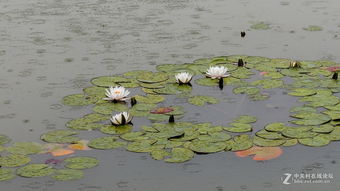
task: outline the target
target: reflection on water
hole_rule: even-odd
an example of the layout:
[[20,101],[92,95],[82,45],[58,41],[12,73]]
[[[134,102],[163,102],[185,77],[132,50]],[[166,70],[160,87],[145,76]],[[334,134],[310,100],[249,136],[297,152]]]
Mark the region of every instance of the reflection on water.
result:
[[[83,110],[60,105],[61,98],[65,95],[79,92],[81,88],[89,86],[89,79],[96,76],[115,74],[134,69],[153,69],[156,64],[191,62],[198,58],[222,55],[241,54],[298,59],[329,59],[339,62],[339,14],[337,9],[339,2],[335,0],[313,1],[268,1],[264,0],[200,1],[178,0],[174,1],[154,0],[125,1],[119,0],[101,0],[95,1],[67,0],[2,0],[0,4],[0,75],[0,113],[1,133],[9,136],[16,141],[37,141],[41,133],[54,129],[63,129],[66,121],[84,115]],[[42,190],[54,191],[63,189],[68,191],[79,190],[87,191],[118,190],[219,190],[334,190],[340,186],[338,181],[326,185],[310,184],[282,186],[281,177],[284,173],[317,172],[332,172],[337,181],[340,176],[338,165],[337,142],[320,149],[297,146],[293,148],[285,148],[285,154],[278,159],[266,162],[255,162],[250,159],[238,159],[231,153],[220,153],[212,155],[199,155],[187,164],[169,164],[152,160],[146,155],[117,150],[113,152],[93,151],[101,162],[100,166],[86,171],[86,177],[80,181],[64,182],[55,182],[45,178],[31,180],[20,178],[7,182],[0,182],[0,189],[5,191]],[[216,115],[209,115],[203,120],[213,121],[227,115],[230,119],[240,113],[251,114],[261,110],[270,111],[266,118],[276,121],[285,121],[285,115],[277,115],[289,107],[284,104],[290,101],[273,97],[274,106],[267,107],[261,103],[250,104],[246,98],[241,104],[227,94],[224,99],[229,100],[235,109],[231,112],[223,113],[224,108],[214,107],[206,107],[211,111],[215,110]],[[250,28],[253,22],[262,22],[270,23],[270,30],[254,30]],[[302,30],[310,25],[321,26],[323,30],[314,32]],[[248,33],[243,39],[238,35],[243,29]],[[264,122],[259,119],[258,126],[262,127]],[[267,93],[281,95],[280,91]]]

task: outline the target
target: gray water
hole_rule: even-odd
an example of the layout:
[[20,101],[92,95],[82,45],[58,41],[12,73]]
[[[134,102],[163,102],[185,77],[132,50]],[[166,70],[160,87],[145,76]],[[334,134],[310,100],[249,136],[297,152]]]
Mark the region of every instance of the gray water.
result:
[[[157,64],[178,64],[190,62],[200,58],[224,55],[239,54],[307,60],[327,59],[340,62],[340,21],[339,2],[335,0],[314,1],[300,0],[289,1],[257,0],[101,0],[94,1],[75,0],[0,0],[0,132],[9,136],[15,141],[38,141],[41,134],[54,129],[63,129],[66,121],[84,115],[84,110],[61,105],[62,96],[81,92],[81,89],[90,85],[89,80],[96,76],[116,74],[135,69],[153,70]],[[339,152],[339,143],[333,143],[324,148],[311,148],[303,146],[284,148],[284,154],[277,159],[265,162],[256,162],[250,158],[240,159],[230,152],[225,152],[209,155],[196,155],[193,160],[182,164],[170,164],[151,159],[148,154],[132,153],[123,150],[105,151],[91,151],[100,161],[100,166],[85,171],[85,178],[78,181],[59,182],[46,178],[31,179],[17,178],[11,181],[0,183],[0,191],[117,191],[126,191],[130,190],[147,191],[193,190],[199,191],[256,190],[297,190],[301,191],[336,190],[340,187]],[[330,184],[299,184],[283,185],[281,179],[284,173],[302,173],[334,173],[334,178]],[[270,120],[282,120],[272,107],[260,102],[256,105],[249,106],[246,101],[232,112],[230,119],[239,113],[252,114],[266,109],[269,114],[263,115]],[[258,21],[270,23],[271,29],[266,31],[250,29],[251,23]],[[270,100],[278,107],[280,112],[286,113],[288,106],[282,101]],[[317,25],[322,27],[323,31],[313,32],[301,30],[309,25]],[[220,115],[206,115],[204,121],[216,120]],[[245,38],[241,38],[239,32],[246,29],[247,34]],[[77,155],[88,155],[88,151],[82,151]],[[40,156],[34,160],[43,160],[45,156]],[[264,122],[258,122],[259,128],[263,127]]]

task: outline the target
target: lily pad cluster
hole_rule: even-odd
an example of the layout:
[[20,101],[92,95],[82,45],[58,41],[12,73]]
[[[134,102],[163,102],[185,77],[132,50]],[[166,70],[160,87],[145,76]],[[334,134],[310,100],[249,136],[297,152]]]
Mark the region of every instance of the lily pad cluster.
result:
[[[340,91],[340,83],[333,77],[340,65],[330,61],[299,61],[299,67],[291,67],[292,60],[286,59],[274,59],[262,57],[241,55],[233,55],[210,58],[203,58],[187,64],[165,64],[156,66],[156,71],[136,70],[113,76],[100,76],[91,80],[92,86],[83,89],[82,93],[65,96],[62,101],[66,105],[83,107],[87,114],[79,118],[73,119],[66,123],[66,129],[55,130],[44,133],[40,138],[47,144],[33,143],[15,143],[10,146],[5,146],[11,141],[6,135],[0,135],[0,181],[12,179],[17,175],[24,177],[34,177],[49,176],[57,180],[71,180],[83,177],[83,169],[91,168],[98,165],[97,159],[90,157],[75,157],[63,159],[54,159],[44,163],[32,163],[30,155],[44,153],[50,153],[56,157],[72,153],[75,149],[84,150],[92,149],[105,150],[119,149],[134,152],[149,153],[151,158],[171,163],[178,163],[190,160],[198,154],[209,154],[219,152],[236,152],[237,156],[255,155],[254,160],[268,160],[279,156],[283,151],[278,147],[289,147],[298,144],[314,147],[325,146],[331,142],[340,140],[340,99],[338,95]],[[252,101],[263,101],[270,98],[267,90],[285,89],[288,96],[296,97],[296,105],[286,114],[292,118],[288,121],[268,123],[265,127],[257,127],[257,116],[241,115],[230,121],[221,120],[219,125],[204,121],[191,122],[182,120],[186,112],[190,112],[186,107],[198,107],[203,110],[208,105],[221,104],[225,101],[214,96],[216,91],[224,91],[223,85],[225,89],[230,88],[235,96],[244,94]],[[130,90],[135,102],[121,102],[104,100],[106,87],[122,86]],[[111,115],[118,112],[129,112],[134,118],[144,118],[150,121],[146,124],[130,124],[114,125],[110,123]],[[222,66],[228,68],[229,76],[219,79],[208,78],[205,73],[210,66]],[[190,84],[177,84],[174,75],[180,72],[187,72],[194,76]],[[103,134],[86,142],[82,141],[81,131],[96,131]],[[253,29],[268,29],[269,25],[265,23],[254,23]],[[195,94],[194,88],[201,88],[210,89],[203,95]],[[169,104],[168,99],[183,100],[187,103]],[[62,164],[63,168],[55,168],[54,163]],[[239,66],[240,59],[243,64]]]

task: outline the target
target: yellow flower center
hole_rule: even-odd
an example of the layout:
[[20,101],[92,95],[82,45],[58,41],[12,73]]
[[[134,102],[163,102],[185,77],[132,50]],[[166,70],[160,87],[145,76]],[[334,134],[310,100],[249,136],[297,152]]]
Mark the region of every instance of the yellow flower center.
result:
[[115,90],[114,93],[116,94],[120,94],[122,92],[118,90]]

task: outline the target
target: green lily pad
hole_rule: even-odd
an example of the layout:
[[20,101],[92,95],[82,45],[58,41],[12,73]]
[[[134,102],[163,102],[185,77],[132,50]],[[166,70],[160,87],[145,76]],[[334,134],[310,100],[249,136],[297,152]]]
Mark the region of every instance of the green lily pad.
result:
[[11,141],[12,140],[5,135],[0,134],[0,145],[3,145]]
[[138,103],[140,102],[141,103],[150,104],[154,104],[162,102],[165,100],[164,96],[158,95],[152,95],[142,96],[139,95],[135,96],[135,97]]
[[281,73],[274,71],[268,71],[265,75],[264,73],[264,77],[270,78],[273,79],[280,79],[284,77]]
[[298,89],[294,89],[292,92],[288,93],[289,95],[296,96],[308,96],[315,95],[316,93],[316,91],[312,89],[302,88],[296,88]]
[[224,130],[231,132],[238,133],[247,132],[251,132],[252,130],[252,126],[250,124],[242,123],[231,123],[229,124],[233,127],[224,127]]
[[86,169],[94,167],[98,165],[98,160],[96,158],[88,157],[71,157],[73,158],[68,158],[64,160],[65,164],[66,162],[65,167],[72,169],[80,170],[81,169]]
[[313,127],[312,131],[318,133],[329,133],[333,131],[335,129],[334,126],[333,126],[329,124],[323,124],[325,125],[317,126]]
[[64,105],[77,106],[81,106],[93,104],[97,101],[98,101],[98,99],[97,97],[89,96],[82,94],[74,94],[66,96],[63,99],[63,103]]
[[152,144],[156,142],[153,140],[145,140],[141,141],[135,142],[129,144],[126,149],[129,151],[134,152],[150,152],[154,150],[157,150],[162,149],[166,146],[162,145],[154,145]]
[[288,127],[283,123],[280,122],[276,123],[272,123],[268,124],[265,126],[265,130],[272,132],[280,132],[286,129]]
[[54,179],[59,181],[63,181],[76,180],[83,178],[84,174],[83,171],[79,170],[69,169],[59,169],[57,170],[56,170],[54,175],[50,176]]
[[244,134],[233,137],[233,140],[228,140],[226,144],[228,144],[230,148],[230,149],[227,150],[236,151],[245,150],[251,148],[253,145],[253,139],[248,135]]
[[107,88],[95,86],[91,86],[91,87],[84,88],[83,91],[86,94],[90,96],[101,98],[102,98],[106,97],[105,92],[106,92],[105,89]]
[[120,112],[127,111],[128,109],[127,105],[124,103],[116,103],[106,102],[108,103],[104,103],[96,105],[93,107],[93,111],[97,113],[107,115],[111,115],[114,111],[116,112]]
[[170,157],[170,158],[165,159],[166,162],[173,163],[181,163],[190,160],[192,157],[193,159],[194,154],[191,150],[184,148],[174,148],[171,150]]
[[254,116],[244,115],[242,115],[233,120],[234,122],[239,123],[247,124],[248,123],[253,123],[257,121],[257,118]]
[[169,79],[169,77],[166,73],[160,72],[155,73],[151,72],[148,72],[140,74],[137,78],[138,81],[145,83],[157,83],[165,81]]
[[194,127],[198,130],[196,131],[200,133],[198,134],[206,134],[210,133],[219,132],[223,131],[223,127],[221,126],[211,126],[211,124],[209,123],[202,123],[198,124]]
[[103,133],[113,135],[117,135],[127,133],[131,131],[133,127],[130,125],[124,125],[114,126],[110,125],[106,125],[104,126],[99,130]]
[[303,30],[315,32],[313,31],[322,31],[323,30],[322,27],[315,25],[309,25],[308,27],[304,27]]
[[251,75],[255,74],[250,70],[244,67],[238,67],[238,68],[230,73],[231,77],[239,79],[246,79],[251,77]]
[[288,111],[293,112],[314,112],[314,114],[317,110],[315,108],[306,106],[296,106],[294,107],[293,107]]
[[124,142],[117,141],[117,137],[109,136],[105,136],[107,137],[101,137],[93,139],[88,143],[88,146],[95,149],[100,149],[104,150],[109,149],[113,149],[125,146],[127,144]]
[[10,180],[15,178],[15,175],[13,174],[13,170],[11,169],[0,168],[0,181],[5,181]]
[[199,141],[192,141],[189,147],[191,150],[197,153],[213,153],[222,151],[226,148],[226,144],[223,142],[217,142],[203,141],[197,140]]
[[92,78],[91,83],[97,86],[104,87],[113,87],[118,86],[118,83],[123,82],[131,82],[131,80],[123,77],[117,76],[102,76],[100,77]]
[[28,156],[15,154],[11,154],[11,155],[4,156],[0,156],[0,166],[5,167],[16,167],[24,165],[30,162],[31,160]]
[[262,88],[266,89],[279,88],[283,86],[283,81],[278,79],[265,79],[261,80],[258,80],[251,83],[252,85],[257,86],[262,86]]
[[239,87],[234,89],[233,88],[233,93],[236,94],[246,94],[251,95],[256,94],[260,92],[260,89],[259,89],[255,87]]
[[17,142],[12,146],[7,148],[7,151],[13,154],[19,154],[24,155],[35,154],[41,152],[43,150],[43,146],[41,144],[33,142]]
[[39,177],[48,176],[54,173],[56,171],[51,166],[44,164],[29,164],[29,165],[22,167],[16,170],[16,174],[20,176],[30,178],[35,177]]
[[151,71],[143,70],[131,70],[133,71],[129,71],[123,74],[124,77],[129,78],[137,78],[139,76],[145,74],[143,73],[148,73]]
[[285,143],[280,146],[283,146],[288,147],[296,145],[298,142],[298,140],[296,139],[287,139]]
[[106,115],[104,115],[96,113],[92,113],[84,116],[84,117],[71,120],[66,123],[66,127],[67,127],[75,129],[82,129],[81,126],[84,126],[88,124],[93,124],[91,123],[96,122],[108,120],[110,116]]
[[340,120],[340,111],[330,110],[326,111],[324,111],[321,113],[327,114],[331,119],[332,120]]
[[232,138],[231,135],[228,134],[223,132],[212,132],[214,133],[210,133],[207,135],[202,135],[198,136],[198,140],[210,142],[218,142],[230,140]]
[[304,138],[310,138],[314,137],[319,134],[314,132],[309,131],[305,131],[307,130],[302,128],[297,127],[295,128],[287,128],[282,131],[282,133],[285,137],[301,139]]
[[293,123],[297,125],[320,125],[328,122],[332,119],[328,116],[323,114],[307,112],[299,112],[301,113],[292,114],[291,117],[297,118],[301,120],[294,120],[291,121],[289,122]]
[[180,89],[179,89],[177,84],[167,84],[163,87],[165,88],[154,89],[153,92],[157,94],[168,95],[178,94],[181,93]]
[[120,138],[127,141],[139,141],[149,139],[148,137],[144,136],[142,136],[146,134],[143,132],[130,132],[128,133],[127,133],[120,135]]
[[101,128],[102,126],[103,128],[103,125],[98,123],[85,123],[87,124],[82,124],[78,125],[68,126],[68,128],[76,130],[86,130],[88,131]]
[[269,147],[275,146],[279,146],[285,143],[287,141],[285,140],[278,140],[270,139],[266,139],[256,136],[255,136],[253,140],[253,143],[258,146]]
[[325,108],[329,110],[333,110],[340,111],[340,103],[338,104],[329,106],[325,106]]
[[204,106],[206,104],[215,104],[219,102],[216,98],[209,96],[194,96],[190,98],[189,97],[188,102],[191,104],[199,106]]
[[272,140],[283,139],[286,137],[283,137],[281,133],[278,132],[268,131],[264,129],[261,130],[255,133],[256,135],[257,136],[262,138]]
[[316,137],[308,138],[298,139],[298,141],[299,143],[307,146],[316,147],[321,147],[329,144],[330,142],[330,140],[325,138],[322,136],[314,136]]
[[152,150],[150,153],[151,157],[156,160],[162,160],[166,157],[170,155],[171,154],[167,151],[162,149],[158,150]]
[[154,104],[138,103],[132,107],[132,110],[142,111],[146,111],[144,112],[149,113],[150,111],[151,110],[157,107],[157,106],[158,105]]
[[258,93],[259,94],[255,94],[249,95],[249,99],[253,101],[262,101],[268,99],[269,97],[270,96],[266,95]]
[[53,130],[55,131],[51,131],[42,135],[41,138],[43,141],[51,143],[73,143],[79,141],[80,139],[81,138],[77,137],[72,136],[78,134],[76,131],[68,130]]
[[252,29],[259,30],[266,30],[270,29],[270,25],[268,23],[262,22],[254,22],[251,26]]

